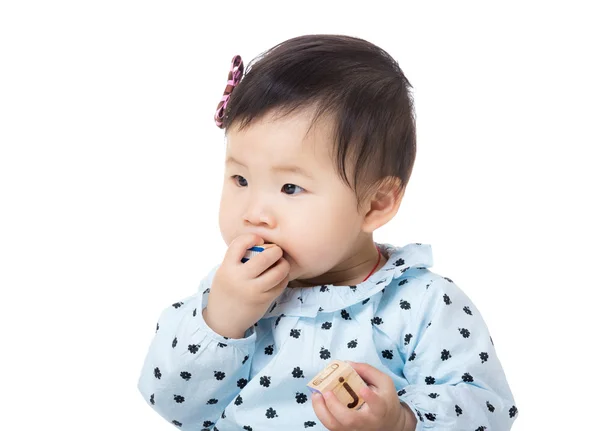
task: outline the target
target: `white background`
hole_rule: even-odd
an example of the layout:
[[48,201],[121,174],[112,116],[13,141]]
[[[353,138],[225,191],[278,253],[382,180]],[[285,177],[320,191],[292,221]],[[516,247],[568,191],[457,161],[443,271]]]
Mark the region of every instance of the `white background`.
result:
[[599,115],[598,16],[589,2],[438,2],[281,2],[119,1],[5,1],[0,4],[0,334],[0,429],[123,430],[174,430],[148,406],[135,385],[161,309],[195,292],[203,275],[221,259],[226,248],[218,230],[218,208],[223,159],[223,132],[214,125],[213,115],[224,88],[231,58],[238,53],[247,61],[286,38],[308,33],[342,33],[365,38],[392,53],[413,85],[418,119],[418,153],[414,172],[397,218],[376,232],[375,240],[400,245],[416,241],[433,244],[434,271],[455,280],[484,314],[520,412],[513,431],[595,428],[598,384],[595,348],[598,338],[598,177]]

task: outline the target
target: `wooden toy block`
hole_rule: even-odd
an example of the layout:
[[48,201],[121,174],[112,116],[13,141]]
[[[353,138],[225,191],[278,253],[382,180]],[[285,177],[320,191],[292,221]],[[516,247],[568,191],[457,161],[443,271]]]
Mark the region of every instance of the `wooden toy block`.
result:
[[348,408],[357,410],[361,408],[364,403],[364,401],[358,392],[367,385],[351,366],[347,362],[340,360],[333,360],[316,376],[307,385],[312,392],[324,394],[324,393],[331,390],[341,403],[347,406]]
[[248,249],[247,250],[245,254],[241,259],[242,263],[246,262],[251,258],[259,253],[263,252],[266,249],[275,245],[276,244],[266,243],[263,245],[257,245],[252,247]]

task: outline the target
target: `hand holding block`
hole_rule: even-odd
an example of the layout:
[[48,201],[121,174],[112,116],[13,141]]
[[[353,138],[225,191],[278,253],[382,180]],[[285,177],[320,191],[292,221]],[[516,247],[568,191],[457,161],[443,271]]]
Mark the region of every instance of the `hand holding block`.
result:
[[307,386],[312,392],[323,393],[331,390],[341,403],[347,406],[348,408],[357,410],[361,408],[365,401],[359,395],[360,388],[369,387],[349,364],[340,360],[334,360],[327,365],[318,375],[313,378]]

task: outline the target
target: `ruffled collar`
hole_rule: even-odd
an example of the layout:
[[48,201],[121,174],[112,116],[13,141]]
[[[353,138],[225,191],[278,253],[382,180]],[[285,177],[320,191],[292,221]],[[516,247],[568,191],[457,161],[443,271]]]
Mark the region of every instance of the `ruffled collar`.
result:
[[331,312],[343,309],[365,300],[384,289],[394,279],[398,278],[411,267],[431,267],[433,263],[431,247],[429,244],[413,243],[402,247],[398,247],[388,244],[376,244],[383,254],[388,257],[387,263],[365,281],[355,286],[341,286],[327,285],[298,288],[288,288],[275,300],[263,318],[273,317],[282,315],[304,317],[314,317],[321,312]]

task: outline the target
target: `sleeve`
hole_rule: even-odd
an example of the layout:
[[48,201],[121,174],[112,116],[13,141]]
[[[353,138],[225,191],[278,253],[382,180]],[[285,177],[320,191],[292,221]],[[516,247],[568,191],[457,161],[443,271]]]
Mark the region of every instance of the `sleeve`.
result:
[[202,316],[202,311],[205,307],[212,280],[218,267],[214,267],[202,282],[198,293],[172,305],[163,310],[159,317],[155,334],[145,358],[138,382],[138,388],[146,401],[157,413],[175,426],[183,430],[193,430],[212,429],[217,420],[227,406],[247,383],[250,372],[251,359],[254,353],[256,335],[251,327],[242,339],[231,339],[218,335],[205,322]]
[[430,430],[509,431],[518,413],[514,400],[485,322],[477,309],[463,291],[448,278],[440,277],[426,286],[422,296],[422,301],[407,330],[406,339],[414,337],[414,341],[400,347],[407,360],[402,371],[410,384],[398,392],[400,400],[409,406],[417,418],[416,431]]

